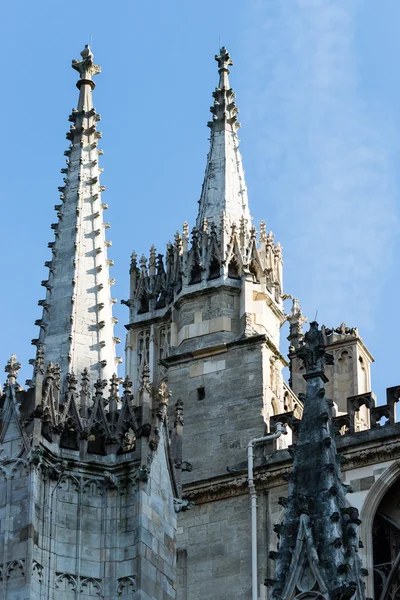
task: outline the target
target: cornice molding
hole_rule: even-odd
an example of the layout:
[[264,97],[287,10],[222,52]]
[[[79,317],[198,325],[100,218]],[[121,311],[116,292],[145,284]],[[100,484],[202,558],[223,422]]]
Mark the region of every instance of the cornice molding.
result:
[[[202,504],[242,495],[248,493],[246,470],[233,475],[183,485],[183,497],[197,504]],[[400,458],[400,437],[389,444],[383,444],[380,439],[375,446],[363,447],[356,446],[349,449],[343,448],[338,454],[343,472]],[[277,451],[273,464],[265,465],[258,468],[255,473],[255,482],[257,491],[266,491],[287,484],[287,479],[291,470],[292,460],[288,458],[287,450]],[[279,455],[283,456],[280,460]]]

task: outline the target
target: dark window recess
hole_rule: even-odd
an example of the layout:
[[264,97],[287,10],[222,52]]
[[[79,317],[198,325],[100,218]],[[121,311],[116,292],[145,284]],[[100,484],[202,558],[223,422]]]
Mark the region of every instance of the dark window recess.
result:
[[145,294],[141,296],[140,301],[139,307],[138,314],[142,314],[148,312],[149,312],[149,299]]
[[215,279],[220,277],[220,265],[217,259],[215,257],[211,262],[209,270],[209,274],[208,279],[211,280]]
[[196,264],[192,267],[189,283],[189,285],[194,285],[192,284],[200,283],[202,279],[202,272],[200,266]]
[[100,432],[95,430],[90,433],[88,440],[88,444],[87,449],[88,453],[90,453],[102,455],[106,455],[105,445],[105,441],[104,436],[102,436]]
[[60,442],[60,446],[67,449],[77,450],[79,449],[77,432],[73,430],[65,430],[61,435]]
[[239,267],[238,263],[234,260],[231,260],[228,266],[228,277],[234,279],[239,279],[241,278],[239,272]]
[[198,388],[197,389],[197,400],[204,400],[205,398],[205,389],[204,387],[200,387]]

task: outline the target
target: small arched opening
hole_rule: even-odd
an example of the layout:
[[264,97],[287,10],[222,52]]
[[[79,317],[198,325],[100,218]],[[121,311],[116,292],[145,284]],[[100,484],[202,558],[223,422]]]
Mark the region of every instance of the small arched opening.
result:
[[[361,523],[360,528],[360,539],[363,543],[359,550],[363,563],[369,574],[365,580],[366,584],[366,597],[373,597],[377,600],[384,597],[394,599],[393,595],[399,571],[395,564],[397,527],[400,507],[397,508],[396,496],[400,488],[400,461],[395,461],[387,467],[383,473],[378,477],[365,498],[360,514]],[[389,517],[392,529],[388,530],[384,524]],[[386,594],[385,587],[389,580],[390,572],[394,583],[388,585]],[[396,599],[400,597],[397,591]],[[400,556],[399,551],[396,558]]]
[[385,494],[379,504],[374,517],[372,528],[373,554],[374,584],[374,596],[376,600],[400,600],[400,484],[400,478],[398,478]]

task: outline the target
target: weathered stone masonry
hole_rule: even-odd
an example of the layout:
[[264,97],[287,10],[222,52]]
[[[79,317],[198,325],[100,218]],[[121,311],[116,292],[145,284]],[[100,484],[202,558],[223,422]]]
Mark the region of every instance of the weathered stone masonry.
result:
[[[291,600],[319,597],[349,600],[350,596],[396,600],[400,582],[400,512],[397,499],[400,489],[400,431],[395,417],[400,387],[388,388],[386,404],[380,406],[371,390],[370,363],[374,361],[356,329],[343,325],[303,333],[304,318],[298,300],[283,293],[282,249],[262,220],[257,231],[252,221],[238,139],[238,110],[229,80],[230,55],[224,47],[217,56],[218,78],[211,109],[210,144],[196,222],[191,231],[186,221],[162,254],[152,245],[148,257],[131,254],[126,345],[126,378],[118,378],[113,309],[110,243],[106,238],[104,187],[100,183],[99,115],[93,107],[94,76],[101,72],[88,45],[72,67],[79,72],[77,108],[71,111],[66,157],[51,250],[42,308],[31,379],[24,390],[17,380],[19,365],[14,354],[6,366],[7,381],[0,398],[0,599],[5,600],[118,600],[241,600],[251,597],[251,542],[246,447],[251,439],[273,431],[277,422],[287,425],[288,435],[255,448],[254,474],[258,497],[258,597]],[[280,353],[280,329],[289,321],[289,360]],[[283,382],[282,369],[289,365],[289,384]],[[285,314],[284,301],[293,299],[291,313]]]

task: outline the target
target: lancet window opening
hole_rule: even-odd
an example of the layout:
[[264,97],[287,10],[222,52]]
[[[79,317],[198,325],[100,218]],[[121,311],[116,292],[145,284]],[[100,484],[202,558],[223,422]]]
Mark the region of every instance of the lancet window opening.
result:
[[375,600],[400,600],[400,594],[400,478],[398,478],[392,485],[383,497],[376,511],[372,526],[374,581]]

